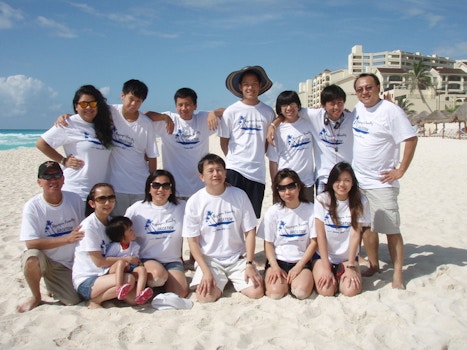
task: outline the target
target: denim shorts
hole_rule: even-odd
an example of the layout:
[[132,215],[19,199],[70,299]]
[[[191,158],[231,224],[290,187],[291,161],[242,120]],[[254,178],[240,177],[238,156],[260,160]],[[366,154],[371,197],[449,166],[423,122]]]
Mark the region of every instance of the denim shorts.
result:
[[167,271],[172,270],[176,270],[180,271],[184,273],[185,271],[183,264],[183,263],[176,261],[177,262],[162,263],[162,264]]
[[152,260],[156,261],[164,267],[167,271],[172,270],[177,270],[182,272],[185,273],[185,269],[184,268],[183,263],[179,262],[179,261],[164,263],[162,263],[154,259],[141,259],[142,262],[144,263],[144,262]]
[[92,288],[95,282],[99,276],[92,276],[87,279],[78,286],[77,291],[80,296],[84,299],[86,300],[90,300],[91,298]]

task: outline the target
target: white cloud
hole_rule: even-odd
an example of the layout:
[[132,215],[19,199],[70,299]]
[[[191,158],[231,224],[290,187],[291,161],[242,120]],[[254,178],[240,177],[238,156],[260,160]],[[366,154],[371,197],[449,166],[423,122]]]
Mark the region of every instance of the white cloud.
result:
[[463,41],[465,42],[460,42],[449,44],[448,46],[442,47],[437,48],[435,51],[438,55],[450,57],[452,59],[466,59],[467,57],[467,41]]
[[42,81],[22,75],[15,75],[6,77],[0,77],[0,120],[7,118],[15,118],[27,116],[36,116],[51,112],[50,106],[55,106],[55,108],[61,108],[56,103],[57,92],[51,88],[46,86]]
[[0,29],[9,29],[13,27],[15,21],[19,21],[23,19],[23,15],[22,15],[21,11],[15,9],[10,6],[6,3],[4,2],[0,2]]
[[278,82],[273,82],[273,85],[270,90],[267,91],[267,92],[260,96],[260,100],[267,105],[272,107],[275,111],[275,107],[277,96],[284,90],[284,86],[282,83]]
[[77,35],[69,28],[65,25],[54,21],[54,20],[49,19],[42,16],[38,16],[40,17],[37,17],[37,21],[40,26],[53,30],[54,35],[65,38],[75,38]]
[[110,94],[110,87],[108,86],[103,87],[99,88],[99,90],[105,98],[109,98],[108,97]]

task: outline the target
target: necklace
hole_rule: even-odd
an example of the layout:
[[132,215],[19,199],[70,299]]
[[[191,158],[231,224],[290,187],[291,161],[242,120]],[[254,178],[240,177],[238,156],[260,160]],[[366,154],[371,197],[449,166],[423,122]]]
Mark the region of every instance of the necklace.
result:
[[329,127],[330,133],[332,136],[333,143],[335,152],[337,153],[339,149],[338,148],[337,138],[341,124],[342,124],[344,118],[344,114],[342,113],[341,117],[336,121],[335,122],[329,119],[328,115],[327,117],[327,112],[325,112],[324,124]]

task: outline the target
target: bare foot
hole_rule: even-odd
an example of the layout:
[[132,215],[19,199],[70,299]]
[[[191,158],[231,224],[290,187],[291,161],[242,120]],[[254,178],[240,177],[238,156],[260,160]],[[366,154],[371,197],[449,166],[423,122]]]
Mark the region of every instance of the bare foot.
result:
[[395,289],[405,290],[406,289],[402,274],[402,272],[394,272],[392,284],[392,288]]
[[358,260],[359,259],[358,261],[361,266],[364,266],[368,268],[370,267],[370,264],[367,258],[363,257],[360,253]]
[[369,267],[368,269],[363,272],[362,273],[362,277],[369,277],[374,275],[375,273],[379,273],[380,271],[379,267]]
[[20,313],[23,313],[29,311],[38,306],[42,303],[42,300],[32,297],[26,302],[22,304],[17,307],[17,311]]
[[92,301],[88,301],[87,304],[88,309],[99,309],[103,308],[102,305]]

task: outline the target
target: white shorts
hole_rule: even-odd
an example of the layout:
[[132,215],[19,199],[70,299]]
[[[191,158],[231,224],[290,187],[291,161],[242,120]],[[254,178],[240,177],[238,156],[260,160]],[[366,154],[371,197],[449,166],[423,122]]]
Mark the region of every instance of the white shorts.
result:
[[[226,266],[222,265],[210,258],[205,256],[204,258],[206,263],[210,269],[217,286],[222,292],[230,279],[236,291],[240,291],[246,288],[254,286],[254,285],[250,278],[248,284],[245,280],[246,262],[246,258],[241,258],[236,262]],[[195,266],[196,270],[189,287],[195,288],[201,281],[202,277],[202,270],[196,262]]]
[[371,216],[371,230],[375,232],[386,234],[396,234],[400,233],[400,220],[399,209],[397,199],[399,192],[399,188],[395,187],[389,187],[387,188],[383,188],[362,190],[363,194],[368,198]]

